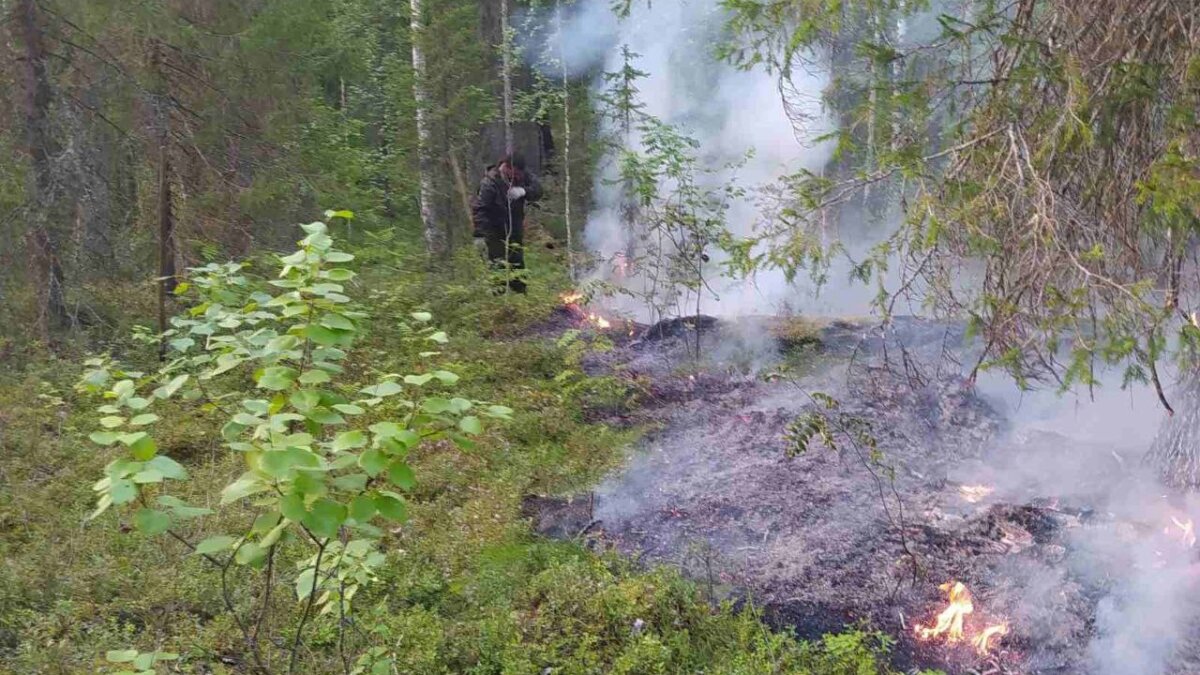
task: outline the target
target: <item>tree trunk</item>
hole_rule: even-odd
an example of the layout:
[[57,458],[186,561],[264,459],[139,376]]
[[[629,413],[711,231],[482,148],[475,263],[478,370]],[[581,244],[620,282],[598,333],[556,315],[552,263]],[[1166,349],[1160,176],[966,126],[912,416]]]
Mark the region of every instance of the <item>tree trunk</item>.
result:
[[[166,332],[168,312],[167,308],[169,296],[175,289],[177,284],[175,258],[175,225],[172,206],[172,194],[170,180],[170,165],[167,133],[164,137],[160,150],[158,198],[159,243],[158,254],[158,325],[160,334]],[[160,361],[165,355],[166,344],[164,339],[160,339],[159,352]]]
[[1165,483],[1172,486],[1184,488],[1200,487],[1200,373],[1192,373],[1182,384],[1178,393],[1173,399],[1175,413],[1164,422],[1146,457],[1146,461],[1157,470]]
[[54,203],[53,148],[50,130],[50,107],[52,94],[47,69],[47,53],[43,40],[43,30],[36,0],[17,0],[13,7],[11,20],[22,44],[18,57],[23,93],[22,106],[25,147],[31,161],[31,176],[26,189],[31,207],[26,242],[29,249],[29,261],[34,282],[38,289],[39,303],[37,328],[43,338],[48,338],[52,329],[69,325],[63,290],[64,278],[55,240],[48,224],[50,210]]
[[419,205],[424,235],[428,252],[431,257],[443,257],[446,249],[445,233],[439,228],[434,215],[435,190],[433,180],[433,162],[431,156],[431,132],[427,109],[428,99],[426,88],[427,75],[422,43],[423,34],[422,0],[411,0],[411,19],[410,30],[412,45],[412,63],[414,74],[414,98],[416,105],[416,121],[418,140],[419,170]]
[[500,0],[501,18],[501,73],[503,89],[503,116],[505,151],[506,155],[512,153],[514,149],[513,122],[512,67],[511,59],[512,43],[509,25],[509,5],[508,0]]
[[568,71],[565,59],[565,45],[562,15],[562,0],[556,0],[556,17],[563,102],[564,128],[564,145],[563,168],[564,186],[563,190],[564,206],[564,220],[566,235],[567,260],[570,279],[574,282],[576,278],[574,259],[573,234],[571,202],[572,191],[571,156],[571,112]]

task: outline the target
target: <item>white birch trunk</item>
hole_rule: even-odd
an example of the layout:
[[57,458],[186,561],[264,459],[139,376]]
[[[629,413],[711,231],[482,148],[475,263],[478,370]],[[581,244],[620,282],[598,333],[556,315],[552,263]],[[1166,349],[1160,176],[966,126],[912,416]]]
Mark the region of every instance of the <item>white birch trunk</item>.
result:
[[431,131],[427,112],[428,98],[425,88],[426,72],[425,60],[421,41],[423,33],[421,0],[411,0],[411,15],[410,32],[412,44],[412,62],[414,78],[413,90],[416,107],[416,122],[418,141],[419,171],[419,209],[428,253],[432,256],[441,256],[445,251],[446,243],[444,233],[438,226],[433,211],[433,203],[435,195],[432,172],[431,143]]
[[558,36],[559,56],[563,102],[564,126],[564,153],[563,160],[564,182],[564,218],[566,233],[567,260],[570,277],[572,281],[576,280],[574,257],[571,200],[571,114],[568,71],[565,59],[565,48],[562,15],[562,0],[556,0],[556,19]]
[[512,44],[509,23],[509,7],[508,0],[500,0],[501,20],[501,72],[503,87],[503,117],[505,148],[505,153],[512,153],[514,149],[513,126],[513,107],[511,59]]

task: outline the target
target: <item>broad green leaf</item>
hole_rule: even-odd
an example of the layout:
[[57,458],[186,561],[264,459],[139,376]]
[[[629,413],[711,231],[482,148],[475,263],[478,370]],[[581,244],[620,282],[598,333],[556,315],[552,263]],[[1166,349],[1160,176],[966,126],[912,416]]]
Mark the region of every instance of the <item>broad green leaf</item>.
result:
[[349,333],[333,330],[317,324],[309,324],[304,331],[304,336],[317,344],[325,346],[339,345],[344,343],[348,337]]
[[437,370],[431,374],[445,384],[452,385],[458,382],[460,378],[458,375],[452,372],[444,370]]
[[157,454],[157,445],[152,437],[143,434],[143,437],[134,442],[129,446],[132,454],[137,460],[144,461],[152,459]]
[[421,386],[427,383],[433,379],[434,375],[430,374],[424,374],[420,375],[406,375],[404,378],[404,382],[412,385]]
[[119,416],[107,416],[100,419],[99,422],[102,426],[108,429],[113,429],[121,426],[126,422],[126,418]]
[[299,382],[306,384],[319,384],[329,382],[331,378],[329,374],[322,370],[310,370],[303,373],[299,378]]
[[310,567],[302,571],[297,577],[295,585],[298,600],[304,600],[310,596],[314,590],[315,572],[314,568]]
[[141,410],[149,406],[150,400],[145,398],[137,397],[132,397],[125,402],[127,406],[133,410]]
[[207,554],[209,555],[230,549],[237,541],[235,537],[224,535],[218,535],[206,539],[202,541],[196,546],[195,554]]
[[137,511],[134,518],[136,529],[149,536],[153,536],[165,532],[170,526],[170,519],[168,515],[160,511],[146,508],[142,508]]
[[419,322],[423,323],[431,321],[433,317],[431,313],[427,312],[413,312],[410,316],[415,320]]
[[445,344],[449,341],[447,336],[445,332],[439,331],[427,337],[428,340],[433,341],[440,344]]
[[278,366],[274,367],[266,368],[258,380],[258,387],[273,391],[280,391],[289,388],[293,383],[297,375],[297,371],[291,368]]
[[241,545],[236,554],[235,559],[239,564],[251,566],[256,566],[262,563],[265,559],[268,551],[254,542],[246,542]]
[[137,656],[139,652],[133,648],[128,650],[114,650],[106,652],[105,658],[108,662],[115,663],[123,663],[132,662]]
[[344,493],[355,493],[360,492],[365,488],[368,481],[368,476],[364,473],[353,473],[339,476],[330,481],[334,488]]
[[505,406],[497,405],[490,405],[486,410],[488,415],[499,418],[510,418],[513,412],[512,409]]
[[388,519],[397,522],[404,522],[407,518],[407,511],[406,504],[399,496],[392,493],[381,493],[374,498],[374,502],[379,514]]
[[320,402],[320,393],[311,389],[304,389],[294,393],[290,398],[291,405],[298,411],[302,413],[306,413],[316,407]]
[[336,410],[344,414],[351,415],[359,415],[365,412],[363,408],[357,405],[349,404],[336,404],[331,407]]
[[402,460],[397,460],[390,465],[388,469],[388,477],[390,482],[402,489],[408,491],[415,487],[416,483],[415,474],[409,465]]
[[207,508],[190,506],[178,498],[168,495],[162,495],[157,498],[158,503],[168,508],[172,515],[177,518],[184,519],[192,518],[211,514],[212,510]]
[[327,488],[322,477],[317,476],[310,472],[298,472],[293,481],[293,487],[296,492],[307,497],[314,497],[321,496],[327,493]]
[[339,425],[345,422],[344,418],[335,412],[323,407],[317,407],[310,411],[306,415],[307,419],[322,425]]
[[155,655],[154,651],[149,653],[145,653],[139,654],[137,658],[135,658],[132,665],[135,668],[143,670],[147,670],[151,669],[155,662]]
[[303,520],[304,525],[316,536],[326,538],[335,537],[346,518],[347,510],[343,505],[328,499],[323,498],[316,501],[309,512]]
[[376,385],[362,389],[361,393],[374,397],[387,397],[399,393],[403,390],[403,386],[396,382],[391,380],[386,380]]
[[333,268],[323,272],[323,277],[333,281],[347,281],[353,279],[356,275],[353,271],[342,268]]
[[366,523],[376,514],[376,508],[374,500],[364,495],[359,495],[353,499],[350,505],[350,517],[360,523]]
[[354,260],[354,256],[345,252],[337,251],[332,251],[326,255],[326,261],[334,263],[349,262]]
[[134,483],[140,484],[159,483],[163,482],[164,476],[158,471],[152,468],[148,468],[133,475],[132,479]]
[[161,386],[155,390],[154,395],[159,398],[165,399],[173,396],[187,381],[190,375],[184,374],[176,377],[167,383]]
[[483,430],[482,424],[478,418],[474,416],[466,416],[459,420],[459,428],[465,433],[475,435],[481,434]]
[[301,522],[307,513],[302,496],[292,493],[283,496],[280,502],[280,508],[284,517],[294,522]]
[[251,528],[251,532],[260,536],[268,532],[278,524],[282,517],[280,512],[276,511],[269,511],[259,515],[255,520]]
[[154,423],[159,419],[158,415],[151,413],[134,416],[129,422],[131,426],[142,426]]
[[378,437],[392,437],[404,431],[404,427],[397,423],[393,422],[381,422],[370,425],[369,430]]
[[434,414],[440,414],[451,410],[453,406],[450,400],[439,397],[432,397],[424,400],[421,407],[427,412]]
[[102,514],[113,505],[113,499],[111,493],[105,493],[98,498],[96,509],[88,516],[88,520],[93,520]]
[[94,443],[99,445],[106,446],[113,444],[120,438],[122,434],[118,432],[103,431],[97,431],[89,435],[89,439]]
[[133,483],[126,479],[118,479],[113,481],[112,487],[109,492],[113,503],[118,505],[131,502],[137,497],[137,489]]
[[361,430],[354,430],[340,433],[334,440],[332,446],[335,451],[341,451],[349,449],[362,447],[366,445],[367,441],[366,435]]
[[245,474],[235,482],[228,485],[221,491],[221,497],[220,504],[224,505],[245,497],[267,490],[268,486],[261,482],[259,478],[251,474]]
[[325,216],[327,219],[338,218],[342,218],[348,220],[352,219],[356,216],[351,210],[325,210]]
[[358,465],[372,477],[376,476],[386,468],[390,460],[381,450],[374,448],[365,451],[359,456]]
[[259,542],[260,546],[268,548],[276,544],[289,524],[289,520],[283,520],[263,536]]
[[355,330],[355,326],[351,320],[340,314],[334,313],[327,313],[320,320],[320,324],[327,328],[351,331]]
[[178,480],[185,480],[187,477],[187,471],[183,466],[171,458],[164,455],[157,455],[147,462],[147,466],[153,468],[162,474],[166,478]]

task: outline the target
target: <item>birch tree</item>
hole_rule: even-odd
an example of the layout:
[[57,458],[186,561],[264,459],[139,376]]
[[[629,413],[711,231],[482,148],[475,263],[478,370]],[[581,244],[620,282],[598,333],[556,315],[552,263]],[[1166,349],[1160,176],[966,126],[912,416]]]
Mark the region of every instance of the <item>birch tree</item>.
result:
[[412,46],[413,92],[416,108],[416,121],[418,141],[419,189],[419,206],[424,236],[429,254],[434,257],[443,255],[446,248],[445,232],[439,227],[434,216],[433,206],[435,193],[431,147],[432,137],[428,112],[428,98],[426,87],[427,73],[422,41],[423,35],[423,21],[422,0],[410,0],[411,14],[410,30]]

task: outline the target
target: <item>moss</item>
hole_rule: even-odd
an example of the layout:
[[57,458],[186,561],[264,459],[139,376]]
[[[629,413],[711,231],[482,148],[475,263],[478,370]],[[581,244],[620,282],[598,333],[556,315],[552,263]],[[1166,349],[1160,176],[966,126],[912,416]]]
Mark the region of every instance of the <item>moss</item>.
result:
[[[567,284],[557,267],[531,254],[533,292],[523,297],[493,297],[478,265],[469,260],[435,283],[423,273],[368,273],[360,283],[372,291],[370,337],[348,368],[364,379],[379,372],[400,372],[417,357],[400,336],[392,317],[417,310],[431,309],[453,337],[444,355],[462,377],[461,395],[508,405],[518,411],[511,423],[489,430],[470,451],[443,444],[424,447],[411,458],[419,479],[410,522],[388,534],[388,558],[377,580],[357,596],[354,629],[347,633],[351,659],[386,660],[399,673],[600,673],[885,673],[878,637],[852,631],[839,642],[808,644],[766,629],[750,608],[711,607],[692,584],[668,569],[638,570],[622,559],[535,537],[521,514],[521,498],[528,493],[567,493],[587,487],[620,462],[638,432],[589,421],[588,410],[617,410],[637,404],[628,383],[612,378],[589,378],[577,368],[581,353],[533,330],[555,310],[557,291]],[[97,672],[107,649],[130,647],[178,651],[183,671],[244,672],[247,659],[236,623],[225,610],[218,577],[174,541],[148,540],[129,527],[127,513],[84,523],[93,498],[90,486],[109,457],[82,438],[92,422],[87,404],[74,400],[70,386],[78,374],[71,363],[45,359],[0,382],[0,557],[0,670],[8,672]],[[193,475],[180,497],[197,501],[242,471],[241,460],[214,443],[211,419],[181,411],[161,421],[162,450],[186,463]],[[300,670],[307,673],[343,672],[335,616],[313,619]],[[189,538],[245,525],[252,514],[228,506],[188,527]],[[266,617],[267,625],[289,636],[296,618],[294,598],[281,588]],[[233,601],[242,610],[263,591],[254,575],[235,575]],[[375,250],[376,269],[420,269],[406,259]],[[277,562],[281,574],[292,574],[297,551],[284,548]],[[130,345],[113,346],[133,358],[143,353]]]

